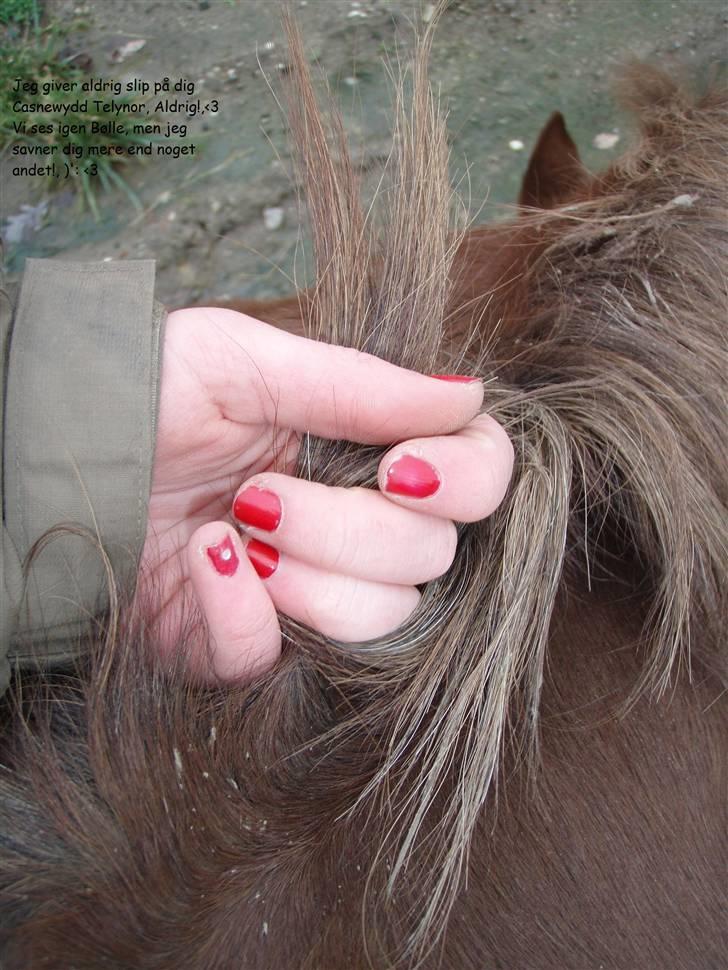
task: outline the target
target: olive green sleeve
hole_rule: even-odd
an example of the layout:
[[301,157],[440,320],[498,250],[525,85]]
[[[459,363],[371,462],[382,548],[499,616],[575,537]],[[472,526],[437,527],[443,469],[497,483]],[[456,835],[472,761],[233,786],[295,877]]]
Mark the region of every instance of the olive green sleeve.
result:
[[[108,555],[117,581],[132,583],[145,535],[156,425],[163,311],[153,300],[154,264],[150,261],[76,263],[28,259],[13,319],[4,321],[3,530],[0,636],[0,692],[4,689],[11,665],[52,664],[73,657],[88,620],[104,606],[105,570],[99,547]],[[20,568],[33,550],[25,580]]]

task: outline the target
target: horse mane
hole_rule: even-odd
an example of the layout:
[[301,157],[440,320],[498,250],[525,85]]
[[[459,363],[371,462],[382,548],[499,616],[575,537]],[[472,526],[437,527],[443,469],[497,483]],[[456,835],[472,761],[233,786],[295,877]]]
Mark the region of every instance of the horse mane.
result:
[[[467,874],[475,825],[495,811],[506,764],[538,772],[541,697],[553,629],[565,599],[601,586],[628,589],[639,618],[639,673],[623,703],[626,710],[645,692],[661,697],[697,667],[724,686],[728,676],[723,644],[727,607],[726,297],[728,97],[717,87],[697,98],[655,68],[632,65],[623,73],[622,99],[635,110],[641,134],[633,149],[598,177],[587,174],[561,121],[570,162],[561,167],[533,161],[517,221],[454,233],[445,123],[426,79],[432,29],[426,31],[396,97],[393,149],[378,222],[363,206],[339,115],[320,111],[299,33],[288,20],[292,85],[287,110],[308,206],[317,271],[316,285],[300,299],[270,306],[268,318],[299,319],[310,336],[358,348],[425,373],[476,372],[486,380],[485,408],[506,427],[518,455],[512,485],[504,504],[485,522],[459,526],[458,556],[447,574],[423,587],[420,607],[399,630],[373,642],[341,645],[282,616],[284,655],[276,668],[249,685],[216,690],[187,682],[183,656],[204,632],[193,622],[176,658],[159,659],[145,608],[123,608],[99,627],[77,671],[19,678],[13,706],[7,707],[0,779],[0,903],[5,965],[88,968],[348,967],[414,965],[433,954]],[[331,485],[374,487],[381,449],[304,437],[297,474]]]

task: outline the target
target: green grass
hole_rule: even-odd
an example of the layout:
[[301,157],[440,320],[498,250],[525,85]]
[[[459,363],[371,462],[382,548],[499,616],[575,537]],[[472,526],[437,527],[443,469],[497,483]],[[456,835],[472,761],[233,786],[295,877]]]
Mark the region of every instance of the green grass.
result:
[[[78,89],[89,76],[60,53],[70,28],[53,25],[41,27],[32,21],[18,37],[15,27],[0,32],[0,153],[7,153],[14,142],[32,145],[59,145],[59,152],[51,156],[12,156],[22,162],[59,160],[71,163],[79,169],[68,180],[49,178],[51,188],[72,186],[77,190],[81,204],[88,206],[95,218],[99,218],[99,189],[107,190],[115,186],[123,190],[137,209],[141,207],[139,199],[119,173],[119,168],[136,160],[125,154],[113,157],[101,155],[88,158],[89,146],[119,146],[125,150],[131,145],[155,140],[127,133],[90,134],[92,121],[108,124],[114,118],[130,129],[130,119],[152,121],[148,116],[117,115],[103,111],[103,105],[110,102],[112,96],[106,93],[81,94]],[[49,113],[29,113],[13,110],[16,103],[68,103],[87,98],[90,111],[82,114],[72,111],[64,115]],[[0,0],[0,20],[5,16],[30,14],[37,19],[37,6],[34,0]],[[43,94],[43,83],[77,81],[76,92],[49,91]],[[34,124],[52,125],[52,132],[20,133],[13,127],[23,121],[29,129]],[[38,90],[14,91],[17,77],[34,84]],[[59,121],[81,129],[62,136],[58,129]],[[113,98],[115,102],[131,103],[134,99],[122,94]],[[60,151],[67,143],[75,154],[66,157]],[[102,103],[98,111],[93,106],[94,99]]]
[[0,24],[8,26],[12,25],[20,27],[34,25],[37,29],[40,19],[40,13],[38,0],[0,0]]

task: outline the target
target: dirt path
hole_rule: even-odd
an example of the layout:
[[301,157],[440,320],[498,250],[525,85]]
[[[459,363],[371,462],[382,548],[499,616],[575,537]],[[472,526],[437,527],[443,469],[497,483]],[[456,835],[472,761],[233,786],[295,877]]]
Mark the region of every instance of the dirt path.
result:
[[[75,41],[93,59],[93,76],[154,81],[166,77],[191,79],[202,96],[220,101],[217,114],[182,119],[198,149],[194,158],[159,158],[129,167],[127,177],[145,206],[138,214],[121,194],[102,197],[102,220],[78,214],[69,192],[52,196],[43,228],[7,250],[10,273],[17,273],[27,255],[53,255],[71,259],[155,257],[158,263],[158,297],[174,304],[217,298],[276,295],[290,289],[298,246],[300,218],[290,169],[284,122],[268,83],[275,89],[287,61],[276,5],[268,0],[48,0],[48,11],[60,20],[81,13],[90,26]],[[432,77],[449,109],[454,175],[481,221],[501,215],[515,197],[528,152],[543,122],[554,109],[561,109],[588,165],[601,168],[628,141],[628,127],[609,96],[608,79],[618,61],[630,55],[653,58],[674,71],[684,64],[700,76],[709,63],[726,59],[725,5],[717,0],[500,0],[455,0],[441,19],[435,43]],[[388,83],[382,59],[406,58],[412,39],[410,20],[421,21],[428,7],[395,0],[300,0],[293,5],[303,27],[308,52],[341,102],[357,160],[373,174],[389,149]],[[1,215],[7,219],[24,202],[37,203],[43,194],[38,184],[2,173]],[[118,65],[110,62],[111,53],[132,40],[144,40],[144,47]]]

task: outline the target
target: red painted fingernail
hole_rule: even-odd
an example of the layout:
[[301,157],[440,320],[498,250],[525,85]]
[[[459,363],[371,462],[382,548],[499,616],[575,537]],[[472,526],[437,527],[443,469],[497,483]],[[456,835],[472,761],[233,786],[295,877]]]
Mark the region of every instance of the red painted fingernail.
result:
[[280,523],[282,510],[280,500],[272,491],[254,486],[249,486],[236,497],[233,507],[233,516],[243,524],[268,531],[274,531]]
[[270,577],[275,571],[278,565],[279,559],[279,554],[276,549],[260,541],[253,539],[246,545],[246,551],[249,558],[259,577],[264,579]]
[[440,478],[435,468],[424,460],[408,455],[403,455],[392,464],[387,472],[385,484],[385,490],[391,493],[420,498],[428,497],[434,494],[440,486]]
[[221,575],[226,576],[233,576],[237,570],[239,564],[239,560],[230,536],[226,536],[222,541],[206,548],[207,555],[217,572]]
[[467,383],[479,382],[480,378],[476,377],[461,375],[433,374],[431,377],[441,380],[450,382]]

